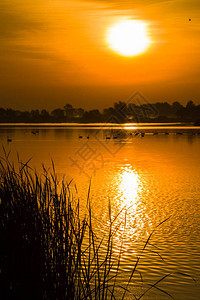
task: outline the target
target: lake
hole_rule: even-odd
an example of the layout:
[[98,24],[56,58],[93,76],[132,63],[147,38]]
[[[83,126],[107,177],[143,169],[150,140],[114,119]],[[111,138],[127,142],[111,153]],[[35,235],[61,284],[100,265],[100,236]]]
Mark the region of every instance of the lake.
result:
[[[91,199],[94,217],[96,221],[96,229],[102,237],[108,220],[108,203],[111,203],[113,218],[121,211],[116,222],[122,223],[114,239],[114,251],[118,252],[123,234],[124,251],[121,268],[123,272],[120,280],[122,284],[126,281],[128,276],[150,233],[165,219],[170,218],[156,229],[137,269],[141,272],[144,282],[140,284],[140,278],[139,274],[134,280],[135,284],[131,287],[138,296],[145,288],[148,288],[147,284],[153,284],[167,273],[173,273],[157,286],[165,290],[178,300],[186,299],[188,300],[199,299],[200,295],[200,162],[199,158],[200,146],[200,127],[180,124],[148,124],[104,125],[100,124],[92,125],[65,124],[13,125],[0,125],[0,139],[7,152],[11,151],[10,156],[11,160],[17,161],[17,151],[23,163],[31,158],[30,165],[42,172],[42,162],[50,169],[52,157],[59,179],[65,175],[67,181],[73,180],[71,184],[72,191],[76,185],[83,207],[86,200],[89,184],[91,179]],[[170,297],[153,288],[143,299],[168,299]],[[196,283],[191,278],[174,272],[184,273],[194,278]],[[8,143],[7,138],[8,137],[13,140]],[[3,150],[1,146],[0,154],[3,155]]]

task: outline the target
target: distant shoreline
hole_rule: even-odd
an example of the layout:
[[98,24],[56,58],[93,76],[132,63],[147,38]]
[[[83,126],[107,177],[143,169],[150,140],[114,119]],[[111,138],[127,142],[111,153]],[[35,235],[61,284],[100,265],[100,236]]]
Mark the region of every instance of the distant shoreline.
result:
[[101,126],[109,126],[122,125],[130,123],[136,124],[147,123],[151,124],[160,123],[158,124],[167,123],[172,123],[176,124],[181,122],[182,123],[190,124],[200,126],[200,105],[195,105],[193,101],[190,101],[184,106],[178,102],[174,102],[170,104],[166,102],[148,103],[139,103],[137,104],[128,102],[128,103],[119,101],[114,103],[112,107],[106,107],[101,113],[98,109],[86,110],[82,108],[74,108],[71,104],[67,104],[62,108],[57,108],[49,112],[45,109],[40,110],[38,109],[27,111],[13,110],[15,109],[9,108],[5,109],[0,107],[0,124],[19,124],[24,126],[27,124],[34,126],[54,126],[54,124],[62,126],[73,126],[79,124],[82,126],[90,126],[87,124],[101,124]]
[[175,126],[189,126],[194,127],[192,126],[199,127],[193,123],[177,122],[156,122],[136,123],[120,123],[122,124],[114,123],[62,123],[58,122],[52,123],[43,123],[39,122],[35,123],[18,123],[20,122],[14,123],[15,122],[11,123],[0,123],[0,127],[55,127],[53,126],[60,127],[80,127],[78,126],[85,127],[100,127],[98,126],[105,127],[122,127],[129,126],[127,127],[138,126],[159,126]]

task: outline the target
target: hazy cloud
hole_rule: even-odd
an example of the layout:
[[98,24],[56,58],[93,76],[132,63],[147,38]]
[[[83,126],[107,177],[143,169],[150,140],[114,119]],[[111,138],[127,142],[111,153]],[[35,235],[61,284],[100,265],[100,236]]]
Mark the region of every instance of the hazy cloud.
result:
[[[124,0],[126,1],[118,0],[109,0],[111,1],[105,0],[90,0],[88,1],[97,2],[114,3],[119,3],[123,6],[125,4],[130,3],[134,5],[138,5],[142,6],[147,5],[151,5],[157,3],[171,2],[174,3],[181,3],[186,4],[191,7],[191,5],[194,5],[200,7],[200,3],[199,0],[189,0],[191,1],[185,0],[142,0],[144,1],[138,0]],[[83,0],[84,2],[86,1],[84,0]]]
[[[171,95],[181,94],[186,100],[189,88],[184,84],[186,79],[193,78],[195,84],[187,83],[194,88],[190,96],[198,94],[199,86],[198,60],[199,54],[199,18],[200,0],[194,0],[109,0],[0,0],[0,62],[1,66],[0,75],[0,99],[7,105],[15,101],[21,105],[29,99],[31,107],[37,102],[37,106],[43,101],[43,105],[57,102],[59,97],[61,107],[67,96],[74,103],[82,98],[88,104],[97,101],[104,103],[118,97],[119,89],[123,88],[122,96],[125,92],[128,86],[135,85],[134,89],[141,89],[144,94],[149,91],[150,96],[158,94],[162,96],[167,80],[178,85],[171,87]],[[149,21],[151,28],[150,34],[154,37],[155,42],[149,52],[140,57],[128,60],[111,53],[104,42],[104,32],[111,23],[123,16],[139,18]],[[107,85],[114,85],[109,90],[105,90]],[[192,22],[188,22],[188,18],[192,18]],[[145,85],[147,90],[142,90]]]
[[18,56],[19,58],[28,59],[39,59],[44,60],[42,59],[54,60],[58,60],[56,56],[52,54],[48,53],[41,47],[37,46],[19,45],[9,45],[11,46],[7,47],[7,52],[3,51],[0,51],[1,56],[2,54],[5,55],[6,53],[10,56]]
[[[109,4],[112,3],[114,4],[115,3],[119,4],[120,2],[121,6],[123,6],[127,4],[132,4],[133,6],[137,5],[138,7],[138,5],[142,6],[151,5],[157,3],[169,2],[173,2],[175,0],[142,0],[144,1],[138,0],[127,0],[123,1],[119,0],[113,0],[109,1],[105,0],[90,0],[88,1],[97,2],[101,2]],[[82,0],[84,1],[86,0]]]
[[[115,8],[116,4],[119,10],[121,7],[122,11],[126,6],[132,7],[133,9],[138,7],[143,8],[148,7],[146,6],[161,5],[169,5],[170,7],[182,10],[188,9],[188,11],[199,9],[200,9],[200,1],[198,0],[189,0],[191,1],[185,0],[142,0],[144,1],[138,0],[127,0],[123,1],[119,0],[109,0],[111,1],[103,0],[86,0],[96,3],[106,3],[104,4],[108,5],[108,9],[111,8],[112,4]],[[82,0],[82,2],[85,2],[85,0]]]
[[8,39],[18,37],[25,32],[31,31],[35,31],[41,29],[44,25],[41,21],[32,19],[31,20],[30,16],[26,16],[22,10],[21,12],[16,3],[14,4],[9,1],[1,1],[0,4],[0,39]]
[[45,51],[44,47],[39,45],[35,46],[30,40],[33,36],[46,30],[47,27],[45,23],[42,18],[36,16],[32,10],[31,12],[31,2],[27,1],[26,5],[22,5],[19,0],[9,1],[1,0],[0,5],[0,40],[1,44],[0,53],[1,58],[5,57],[5,59],[10,56],[11,57],[25,58],[36,59],[55,59],[55,57]]

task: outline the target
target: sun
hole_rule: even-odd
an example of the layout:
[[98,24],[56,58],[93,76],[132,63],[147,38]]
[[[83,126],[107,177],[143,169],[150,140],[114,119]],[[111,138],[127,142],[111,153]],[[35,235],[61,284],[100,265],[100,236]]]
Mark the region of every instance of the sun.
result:
[[119,54],[125,56],[129,57],[138,55],[146,51],[149,47],[151,42],[147,32],[147,24],[141,21],[131,20],[124,20],[126,21],[121,21],[117,23],[108,29],[107,33],[106,40],[110,48]]

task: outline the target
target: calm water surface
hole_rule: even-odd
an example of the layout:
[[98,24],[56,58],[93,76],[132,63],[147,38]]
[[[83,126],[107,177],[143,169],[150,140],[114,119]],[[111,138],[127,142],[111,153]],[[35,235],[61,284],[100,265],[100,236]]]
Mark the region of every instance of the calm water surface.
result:
[[[96,225],[99,235],[103,235],[108,219],[108,199],[111,203],[113,216],[124,208],[118,219],[123,225],[126,211],[126,228],[119,230],[115,237],[114,251],[118,252],[122,234],[124,234],[124,253],[122,266],[123,274],[120,280],[124,282],[133,267],[136,257],[140,252],[148,236],[159,223],[170,217],[154,234],[151,242],[138,268],[142,274],[144,282],[142,286],[138,284],[139,276],[137,276],[136,294],[140,294],[147,284],[153,284],[167,273],[182,272],[196,278],[196,284],[189,278],[176,274],[165,279],[158,287],[166,290],[177,300],[200,299],[200,163],[199,159],[200,141],[199,128],[185,127],[178,125],[164,126],[160,124],[154,126],[146,124],[139,128],[135,125],[122,127],[81,126],[67,127],[62,126],[40,127],[37,133],[37,127],[24,126],[14,127],[0,126],[0,139],[7,151],[11,150],[11,159],[16,160],[17,151],[23,161],[27,160],[32,157],[31,165],[42,171],[41,162],[50,167],[52,157],[60,178],[65,174],[68,181],[72,178],[77,187],[80,198],[85,202],[90,179],[92,178],[91,198],[94,217],[102,222],[96,221]],[[142,299],[170,299],[157,290],[153,290]],[[139,134],[135,136],[136,132],[146,132],[144,138]],[[13,142],[7,143],[7,136],[11,137]],[[163,260],[155,253],[157,252],[162,256]],[[159,135],[153,135],[156,131]],[[169,135],[164,134],[169,131]]]

